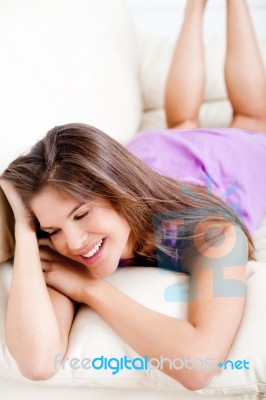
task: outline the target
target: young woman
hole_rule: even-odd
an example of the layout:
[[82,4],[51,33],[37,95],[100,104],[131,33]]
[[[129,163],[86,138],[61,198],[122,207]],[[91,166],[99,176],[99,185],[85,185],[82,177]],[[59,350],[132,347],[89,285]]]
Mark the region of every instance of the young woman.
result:
[[[228,92],[234,111],[231,129],[199,129],[198,112],[202,100],[204,80],[202,33],[202,19],[206,0],[188,0],[184,22],[177,44],[166,87],[165,105],[169,130],[140,133],[125,148],[103,132],[85,124],[70,124],[54,128],[25,155],[17,157],[2,174],[1,185],[15,215],[15,246],[14,266],[5,327],[7,344],[22,373],[31,379],[46,379],[55,374],[54,358],[57,353],[66,354],[68,339],[77,304],[84,303],[93,309],[133,348],[142,356],[192,359],[214,357],[218,364],[226,358],[239,326],[244,308],[246,292],[246,262],[255,257],[251,236],[265,210],[266,183],[260,178],[265,170],[266,133],[266,78],[245,1],[227,0],[227,48],[225,75]],[[176,319],[148,309],[127,296],[104,279],[118,268],[128,265],[151,265],[186,272],[190,275],[190,288],[187,321]],[[164,372],[192,390],[205,387],[219,369],[207,370],[171,369],[165,363]]]

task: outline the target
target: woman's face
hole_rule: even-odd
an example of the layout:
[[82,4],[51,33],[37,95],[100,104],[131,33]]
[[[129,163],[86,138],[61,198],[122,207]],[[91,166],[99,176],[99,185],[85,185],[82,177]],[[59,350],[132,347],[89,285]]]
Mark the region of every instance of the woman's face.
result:
[[49,233],[54,246],[58,252],[64,256],[74,260],[85,265],[95,277],[104,277],[113,273],[116,269],[120,258],[128,258],[133,257],[133,246],[130,239],[130,228],[126,221],[115,211],[107,200],[101,199],[82,203],[76,200],[70,200],[49,188],[45,188],[41,193],[34,197],[31,203],[31,207],[40,224],[42,230]]

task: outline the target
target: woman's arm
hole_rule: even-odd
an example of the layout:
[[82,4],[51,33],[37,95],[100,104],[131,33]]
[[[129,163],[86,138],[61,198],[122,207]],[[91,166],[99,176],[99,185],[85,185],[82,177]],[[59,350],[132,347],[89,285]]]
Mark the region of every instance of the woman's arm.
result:
[[52,288],[46,287],[45,281],[43,276],[37,240],[35,235],[29,232],[20,233],[22,235],[16,235],[16,245],[12,279],[9,296],[5,326],[6,342],[10,352],[16,361],[21,373],[28,378],[36,380],[47,379],[55,374],[57,371],[54,366],[54,358],[57,353],[65,354],[68,342],[68,335],[73,320],[74,312],[74,302]]
[[42,264],[37,239],[29,213],[25,210],[20,198],[9,182],[1,181],[2,186],[15,214],[15,239],[16,243],[12,279],[9,296],[5,326],[6,343],[22,374],[31,379],[46,379],[57,372],[54,367],[54,356],[58,353],[66,354],[68,335],[74,317],[74,302],[53,288],[47,288],[42,270]]
[[[162,357],[171,359],[180,358],[184,360],[194,360],[199,357],[210,365],[210,362],[205,358],[212,358],[212,369],[193,369],[188,361],[188,368],[176,369],[170,369],[167,362],[163,362],[163,372],[174,378],[190,390],[197,390],[207,386],[219,368],[216,364],[223,362],[230,349],[238,328],[244,310],[245,294],[242,290],[245,286],[246,276],[247,244],[244,234],[237,252],[238,256],[227,259],[228,251],[235,246],[235,240],[230,231],[225,234],[229,237],[222,245],[214,249],[215,258],[207,249],[195,260],[195,264],[190,266],[192,271],[190,289],[190,299],[188,305],[189,312],[188,321],[173,318],[152,310],[140,304],[103,279],[89,279],[89,272],[85,269],[74,270],[71,266],[63,268],[58,263],[52,263],[45,277],[47,283],[79,302],[87,304],[99,314],[117,333],[126,342],[140,355],[158,359]],[[218,284],[213,275],[220,272],[224,262],[222,274],[225,279],[234,279],[233,293],[227,290],[231,283],[225,286],[222,278]]]
[[150,358],[163,356],[172,359],[178,357],[191,360],[212,358],[212,362],[216,365],[211,370],[203,369],[169,369],[166,361],[163,371],[191,390],[197,390],[207,386],[219,369],[217,364],[225,360],[232,344],[240,323],[244,309],[246,290],[247,241],[242,231],[234,235],[234,227],[229,227],[224,233],[226,238],[221,245],[210,248],[201,253],[191,270],[190,299],[188,306],[188,321],[179,320],[151,310],[138,303],[118,290],[106,281],[99,281],[98,289],[85,291],[84,302],[94,309],[124,340],[142,356],[146,355]]
[[[100,315],[119,335],[126,342],[139,354],[144,357],[160,359],[161,356],[172,360],[176,358],[182,358],[182,360],[195,360],[201,358],[202,361],[195,362],[197,368],[201,362],[206,368],[210,358],[215,365],[211,370],[203,369],[192,369],[191,361],[187,368],[169,370],[168,362],[164,363],[163,372],[175,379],[190,390],[198,390],[207,386],[219,369],[216,364],[224,361],[229,351],[238,328],[244,310],[244,298],[215,298],[210,294],[213,283],[211,276],[203,278],[201,288],[209,293],[197,303],[190,307],[190,316],[188,321],[179,320],[151,310],[138,303],[108,283],[103,281],[96,291],[89,290],[83,300]],[[237,268],[235,276],[244,279],[244,267]],[[176,363],[178,368],[181,363]]]

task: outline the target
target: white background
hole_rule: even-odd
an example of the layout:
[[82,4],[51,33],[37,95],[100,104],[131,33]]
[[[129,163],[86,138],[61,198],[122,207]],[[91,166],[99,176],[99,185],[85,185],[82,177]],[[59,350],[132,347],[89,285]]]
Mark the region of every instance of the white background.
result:
[[[161,36],[178,33],[182,20],[184,8],[186,1],[184,0],[127,0],[128,5],[132,11],[139,31],[147,33],[156,34]],[[205,21],[204,25],[205,33],[211,35],[224,36],[225,32],[226,14],[225,15],[226,0],[208,0],[205,16]],[[255,29],[258,37],[266,39],[266,0],[248,0]],[[230,0],[233,1],[243,1],[241,0]]]

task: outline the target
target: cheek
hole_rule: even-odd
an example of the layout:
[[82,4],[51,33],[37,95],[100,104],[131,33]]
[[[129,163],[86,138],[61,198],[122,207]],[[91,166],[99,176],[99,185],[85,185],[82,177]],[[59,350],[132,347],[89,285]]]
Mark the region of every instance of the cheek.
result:
[[[109,220],[108,229],[108,230],[112,236],[113,236],[120,240],[126,239],[130,232],[130,228],[127,223],[123,219],[118,217],[119,216],[114,216],[113,218]],[[106,231],[106,226],[105,229]]]
[[65,247],[63,238],[55,237],[51,237],[51,240],[53,245],[57,252],[61,253],[62,255],[64,251],[64,249]]

